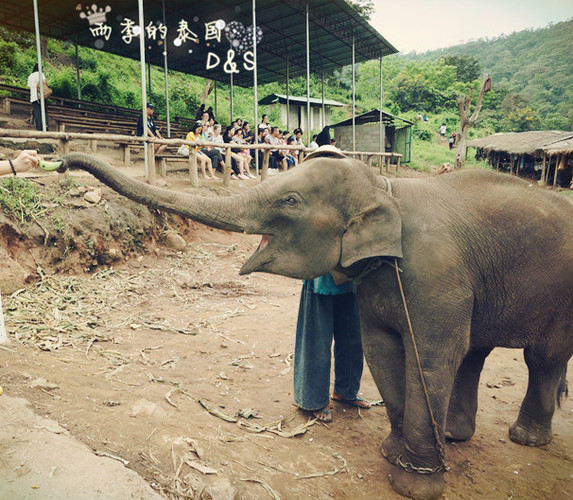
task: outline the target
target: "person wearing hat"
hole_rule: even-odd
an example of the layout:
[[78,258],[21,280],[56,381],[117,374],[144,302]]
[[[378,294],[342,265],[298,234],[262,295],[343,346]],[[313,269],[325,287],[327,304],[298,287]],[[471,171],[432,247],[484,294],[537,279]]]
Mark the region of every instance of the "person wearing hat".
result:
[[[156,138],[161,139],[162,137],[157,128],[153,119],[154,109],[154,105],[151,103],[147,103],[146,111],[147,113],[147,131],[148,137]],[[144,136],[143,119],[142,115],[139,115],[137,123],[137,136]],[[161,154],[168,146],[165,144],[154,144],[154,152],[156,156]]]

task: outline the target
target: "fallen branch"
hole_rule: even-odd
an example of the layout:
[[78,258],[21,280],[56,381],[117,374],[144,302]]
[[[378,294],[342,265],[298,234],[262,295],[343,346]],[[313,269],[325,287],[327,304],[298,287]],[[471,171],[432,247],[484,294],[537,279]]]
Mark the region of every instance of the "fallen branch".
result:
[[340,472],[349,472],[346,459],[338,454],[336,453],[331,454],[336,458],[342,461],[343,463],[342,467],[336,468],[334,470],[321,473],[316,473],[303,476],[299,476],[295,479],[305,479],[317,477],[329,476],[334,475]]
[[238,478],[242,481],[250,482],[254,482],[260,484],[269,494],[274,500],[281,500],[280,497],[276,491],[271,488],[268,484],[260,480],[252,478]]

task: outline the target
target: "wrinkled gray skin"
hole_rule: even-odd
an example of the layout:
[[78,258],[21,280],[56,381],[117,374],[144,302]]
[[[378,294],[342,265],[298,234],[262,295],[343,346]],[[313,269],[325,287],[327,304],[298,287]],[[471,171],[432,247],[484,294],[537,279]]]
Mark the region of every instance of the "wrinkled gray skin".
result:
[[[259,271],[306,279],[320,276],[333,269],[354,277],[382,255],[390,262],[397,257],[415,339],[441,444],[446,437],[465,441],[475,433],[478,381],[484,360],[494,347],[523,348],[530,382],[516,422],[509,430],[512,441],[538,447],[552,441],[551,420],[556,404],[558,385],[573,351],[572,323],[573,303],[573,203],[513,177],[478,171],[465,171],[418,179],[391,179],[391,194],[386,193],[386,182],[368,166],[346,158],[313,157],[287,173],[276,176],[241,195],[227,198],[199,197],[152,187],[124,176],[105,163],[82,154],[68,154],[63,167],[86,169],[119,193],[149,206],[167,210],[221,229],[264,235],[258,250],[245,263],[240,274]],[[383,444],[383,453],[395,466],[390,476],[395,491],[417,499],[437,498],[444,489],[443,470],[424,475],[404,468],[435,469],[440,463],[394,268],[384,263],[362,277],[357,289],[367,362],[386,405],[392,431]]]

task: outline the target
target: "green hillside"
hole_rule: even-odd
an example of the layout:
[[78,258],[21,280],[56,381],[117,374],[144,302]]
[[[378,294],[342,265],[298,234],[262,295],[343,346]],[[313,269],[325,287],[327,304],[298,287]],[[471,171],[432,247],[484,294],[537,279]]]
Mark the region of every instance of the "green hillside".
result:
[[[429,122],[415,126],[415,138],[428,140],[444,122],[450,131],[457,127],[458,117],[456,97],[461,94],[467,95],[471,87],[478,89],[483,73],[490,73],[493,78],[493,90],[486,95],[478,126],[472,133],[553,129],[573,130],[573,19],[536,30],[527,30],[490,40],[481,40],[426,53],[390,56],[384,59],[384,109],[413,120],[419,112],[429,116]],[[137,109],[141,109],[140,68],[138,62],[86,48],[79,47],[82,99]],[[28,75],[36,60],[34,36],[17,33],[0,26],[0,82],[25,87]],[[56,40],[48,40],[45,73],[56,95],[77,98],[77,89],[74,45]],[[204,79],[171,71],[169,78],[171,115],[191,117],[198,107],[206,83]],[[379,61],[370,61],[357,66],[356,103],[358,114],[379,107]],[[351,104],[352,100],[351,67],[344,67],[327,77],[324,97]],[[234,115],[253,121],[253,89],[234,88]],[[165,117],[164,77],[162,68],[151,68],[151,96],[159,116]],[[217,84],[217,108],[219,121],[225,124],[230,122],[230,90],[228,85]],[[259,86],[259,97],[272,93],[286,93],[285,81]],[[306,83],[303,77],[290,80],[290,94],[296,96],[306,96]],[[319,78],[311,76],[311,97],[320,97],[322,85]],[[350,117],[351,108],[334,109],[332,118],[334,122]],[[260,114],[268,113],[273,123],[278,119],[269,108],[261,107]],[[215,92],[207,97],[206,104],[215,107]]]
[[504,94],[516,93],[520,95],[521,99],[538,114],[540,129],[554,129],[573,130],[573,19],[540,29],[520,31],[493,39],[480,40],[420,54],[415,53],[400,57],[406,62],[421,62],[435,61],[448,56],[468,56],[476,59],[483,70],[492,76],[494,87],[503,89]]

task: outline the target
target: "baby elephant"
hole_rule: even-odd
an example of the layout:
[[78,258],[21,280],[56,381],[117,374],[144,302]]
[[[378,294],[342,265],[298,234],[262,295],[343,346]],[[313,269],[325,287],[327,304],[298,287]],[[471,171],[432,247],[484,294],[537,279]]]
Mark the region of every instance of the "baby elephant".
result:
[[479,376],[486,358],[494,347],[522,348],[529,371],[529,385],[515,424],[510,429],[511,440],[524,445],[541,446],[552,440],[551,421],[556,405],[559,381],[564,380],[566,365],[573,352],[573,204],[565,198],[511,176],[470,170],[423,178],[390,180],[376,174],[371,167],[341,155],[337,150],[319,149],[293,170],[273,178],[240,195],[227,197],[202,197],[149,186],[125,176],[105,162],[77,153],[64,156],[64,167],[85,169],[125,196],[152,207],[167,210],[222,229],[263,235],[260,246],[241,268],[242,274],[258,271],[305,279],[316,278],[334,269],[354,279],[360,308],[364,350],[372,375],[385,402],[392,429],[383,446],[385,456],[394,466],[390,479],[396,492],[418,499],[436,498],[443,492],[445,467],[444,438],[468,439],[474,434]]

